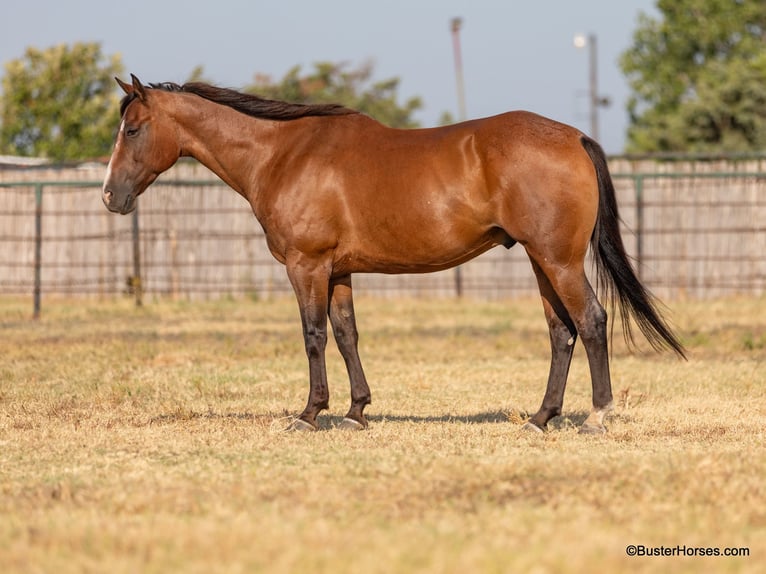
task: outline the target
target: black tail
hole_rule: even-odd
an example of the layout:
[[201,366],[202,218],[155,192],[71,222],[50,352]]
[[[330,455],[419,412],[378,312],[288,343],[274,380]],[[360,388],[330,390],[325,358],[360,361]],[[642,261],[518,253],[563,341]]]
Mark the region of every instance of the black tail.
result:
[[630,320],[631,315],[642,332],[654,349],[670,348],[685,359],[685,350],[664,320],[651,293],[642,285],[632,268],[624,247],[619,229],[619,218],[613,182],[609,173],[605,154],[599,144],[590,138],[583,136],[581,142],[596,169],[599,191],[599,207],[596,225],[591,240],[591,249],[595,260],[599,288],[605,295],[613,309],[619,305],[625,338],[630,344],[634,343]]

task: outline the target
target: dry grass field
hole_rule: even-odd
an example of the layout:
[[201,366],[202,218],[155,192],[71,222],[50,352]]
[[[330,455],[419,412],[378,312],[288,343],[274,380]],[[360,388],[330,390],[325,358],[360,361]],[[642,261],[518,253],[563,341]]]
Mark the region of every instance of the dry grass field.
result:
[[[330,572],[334,573],[669,572],[762,572],[766,561],[766,299],[672,304],[672,317],[691,353],[689,362],[644,351],[629,355],[616,326],[612,365],[616,407],[604,438],[576,434],[590,406],[590,385],[582,346],[575,355],[563,415],[544,436],[526,433],[519,427],[542,400],[548,364],[547,334],[539,302],[389,301],[362,298],[357,304],[363,357],[373,393],[368,432],[345,432],[335,428],[348,407],[348,385],[341,359],[332,341],[327,347],[332,409],[321,420],[323,431],[310,434],[282,432],[307,397],[307,374],[296,304],[292,301],[151,302],[136,310],[129,301],[108,302],[44,300],[43,319],[31,322],[29,300],[0,299],[0,571],[7,573]],[[750,557],[627,556],[627,545],[673,548],[749,548]]]

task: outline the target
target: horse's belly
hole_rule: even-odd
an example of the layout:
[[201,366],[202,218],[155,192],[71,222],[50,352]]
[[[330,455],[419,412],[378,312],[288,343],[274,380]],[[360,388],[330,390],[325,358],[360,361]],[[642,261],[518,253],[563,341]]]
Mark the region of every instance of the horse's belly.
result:
[[341,250],[334,269],[342,274],[349,273],[378,273],[395,274],[436,272],[454,267],[474,258],[499,244],[508,244],[508,239],[502,231],[494,229],[477,236],[443,238],[441,240],[424,237],[415,230],[410,234],[393,241],[388,238],[373,239]]

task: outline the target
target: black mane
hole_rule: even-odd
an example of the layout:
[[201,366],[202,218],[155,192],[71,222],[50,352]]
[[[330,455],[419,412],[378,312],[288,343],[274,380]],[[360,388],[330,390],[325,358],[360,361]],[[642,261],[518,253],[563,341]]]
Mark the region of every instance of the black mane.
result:
[[[358,112],[338,104],[299,104],[267,99],[251,94],[244,93],[231,89],[218,87],[200,82],[192,82],[181,85],[169,82],[149,84],[146,88],[174,92],[190,93],[219,104],[224,105],[250,116],[263,119],[286,121],[311,116],[333,116],[354,114]],[[136,96],[134,92],[122,98],[119,114],[123,115],[128,105]]]

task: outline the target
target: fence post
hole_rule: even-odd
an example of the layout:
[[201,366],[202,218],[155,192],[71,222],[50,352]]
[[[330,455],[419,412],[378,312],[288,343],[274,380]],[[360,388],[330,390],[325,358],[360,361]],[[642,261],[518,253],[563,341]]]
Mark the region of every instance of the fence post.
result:
[[139,222],[138,207],[137,205],[132,214],[132,233],[133,255],[133,274],[131,280],[131,284],[135,298],[135,303],[137,307],[142,307],[142,292],[141,267],[140,244],[140,233]]
[[35,183],[35,239],[34,262],[33,308],[33,318],[38,320],[40,316],[41,300],[41,265],[42,243],[42,203],[43,185],[40,183]]
[[457,299],[462,298],[463,294],[463,285],[462,270],[459,264],[454,271],[455,288],[455,292]]
[[639,280],[642,280],[643,241],[644,227],[644,204],[643,189],[644,177],[640,175],[635,177],[636,221],[636,271]]

